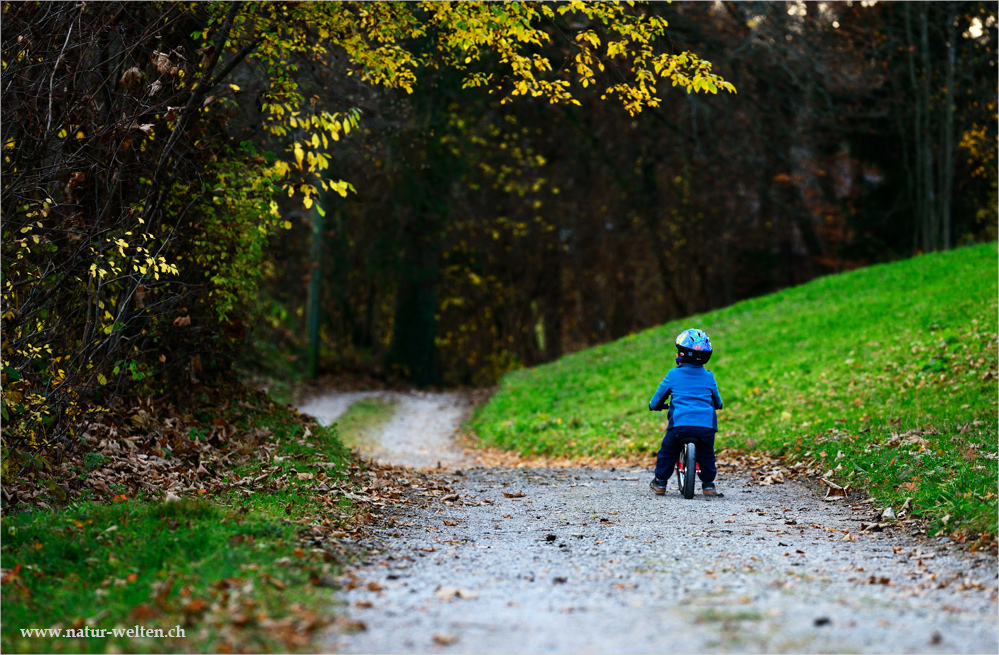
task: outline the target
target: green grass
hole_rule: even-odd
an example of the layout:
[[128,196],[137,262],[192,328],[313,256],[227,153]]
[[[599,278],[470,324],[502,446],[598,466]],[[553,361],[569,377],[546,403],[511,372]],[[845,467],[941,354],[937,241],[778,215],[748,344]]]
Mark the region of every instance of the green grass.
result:
[[376,397],[362,399],[351,404],[348,408],[336,421],[338,432],[343,443],[348,446],[369,446],[377,443],[376,436],[377,430],[394,415],[398,402],[391,400]]
[[997,250],[995,242],[818,279],[810,283],[638,333],[609,344],[579,352],[547,365],[506,375],[490,402],[477,410],[469,423],[484,444],[531,455],[592,457],[647,455],[651,466],[666,416],[648,412],[647,404],[662,376],[674,365],[674,336],[687,327],[700,327],[709,333],[716,351],[708,367],[715,373],[726,407],[719,416],[718,448],[756,449],[810,461],[834,471],[834,478],[895,504],[912,495],[915,508],[951,533],[995,533],[997,512],[997,392],[996,369],[997,323]]
[[[333,516],[332,528],[350,508],[342,499],[338,509],[325,505],[292,474],[274,490],[259,489],[251,495],[235,490],[172,502],[131,500],[119,503],[78,502],[57,511],[18,512],[2,519],[3,595],[3,619],[0,637],[4,652],[172,652],[283,651],[309,649],[308,634],[301,626],[330,613],[330,591],[313,583],[340,573],[329,555],[304,543],[305,524]],[[271,463],[258,462],[231,469],[231,479],[259,474],[264,466],[280,468],[271,477],[307,469],[312,462],[326,460],[335,466],[323,470],[328,479],[344,479],[349,473],[349,456],[332,429],[321,428],[305,438],[300,417],[283,408],[241,405],[245,415],[231,420],[245,429],[267,427],[272,433],[268,446],[274,448]],[[131,627],[137,625],[166,631],[178,625],[186,629],[184,639],[80,638],[22,638],[20,628]]]

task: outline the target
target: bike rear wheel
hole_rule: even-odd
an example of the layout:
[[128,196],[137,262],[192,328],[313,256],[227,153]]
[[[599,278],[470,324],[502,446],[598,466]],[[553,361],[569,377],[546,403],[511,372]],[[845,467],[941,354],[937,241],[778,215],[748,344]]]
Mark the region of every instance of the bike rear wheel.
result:
[[680,491],[685,499],[691,499],[694,497],[696,462],[696,449],[695,444],[691,443],[685,444],[680,456],[682,460],[683,469],[682,474],[678,479],[680,486]]

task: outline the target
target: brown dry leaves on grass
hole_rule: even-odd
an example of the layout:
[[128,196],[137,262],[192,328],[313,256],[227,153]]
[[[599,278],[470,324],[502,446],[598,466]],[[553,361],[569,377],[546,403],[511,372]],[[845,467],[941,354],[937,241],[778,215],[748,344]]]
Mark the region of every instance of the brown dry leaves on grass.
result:
[[57,453],[38,453],[33,463],[2,488],[6,506],[22,504],[48,509],[53,505],[87,496],[99,500],[122,500],[134,497],[141,491],[153,496],[196,495],[233,488],[249,489],[261,480],[236,479],[230,482],[224,481],[233,468],[256,461],[268,461],[276,446],[272,432],[264,427],[240,431],[231,423],[218,418],[211,425],[198,425],[179,413],[173,405],[145,399],[131,407],[108,412],[83,428],[72,446]]
[[[156,620],[157,624],[179,624],[185,628],[186,637],[165,644],[178,651],[203,649],[209,643],[212,650],[222,653],[270,650],[269,644],[278,644],[288,652],[298,652],[309,648],[311,638],[318,629],[330,623],[330,617],[300,603],[282,604],[280,617],[271,616],[264,601],[265,594],[279,593],[288,585],[277,578],[265,573],[254,576],[253,566],[247,568],[246,576],[223,579],[203,590],[196,591],[189,585],[182,585],[177,595],[170,596],[177,580],[172,576],[153,585],[149,598],[132,609],[127,619],[144,625]],[[82,627],[85,622],[82,618],[76,627]],[[260,589],[269,585],[272,590]]]

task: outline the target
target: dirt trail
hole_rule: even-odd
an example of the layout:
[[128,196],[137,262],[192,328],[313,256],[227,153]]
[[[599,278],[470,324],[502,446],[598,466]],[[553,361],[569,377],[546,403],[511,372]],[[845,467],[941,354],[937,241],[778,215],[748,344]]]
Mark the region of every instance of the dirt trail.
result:
[[[719,485],[725,498],[683,500],[672,487],[664,498],[648,492],[648,469],[518,469],[467,467],[442,474],[461,497],[430,510],[401,506],[369,547],[371,555],[346,577],[352,590],[342,592],[340,613],[367,626],[358,632],[331,631],[327,648],[357,653],[573,653],[730,652],[999,652],[996,558],[959,552],[943,540],[919,541],[891,531],[859,535],[859,521],[871,518],[871,506],[822,501],[819,491],[797,483],[760,487],[743,476],[727,472],[720,461]],[[437,452],[456,426],[408,423],[410,444],[426,439]],[[441,396],[412,396],[414,415],[440,415]],[[394,450],[382,454],[392,461]]]

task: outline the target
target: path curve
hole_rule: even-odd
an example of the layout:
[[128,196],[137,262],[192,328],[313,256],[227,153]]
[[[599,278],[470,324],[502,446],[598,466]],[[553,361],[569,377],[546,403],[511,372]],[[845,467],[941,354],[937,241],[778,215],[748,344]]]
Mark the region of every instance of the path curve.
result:
[[[683,500],[672,487],[664,498],[650,495],[647,469],[521,469],[470,467],[441,474],[461,498],[427,507],[400,506],[368,548],[371,555],[347,574],[338,612],[366,630],[329,632],[326,649],[355,653],[563,653],[740,652],[995,653],[999,650],[996,601],[999,576],[995,557],[965,553],[940,540],[929,542],[890,532],[859,534],[859,523],[877,512],[869,505],[822,501],[819,491],[799,483],[760,487],[747,477],[727,471],[721,461],[719,479],[725,498]],[[437,445],[453,433],[429,421],[423,429],[410,423],[409,435]],[[440,397],[414,396],[428,411]]]
[[312,415],[323,425],[330,425],[353,403],[366,398],[380,398],[395,402],[396,408],[392,417],[381,429],[371,442],[358,446],[363,455],[380,462],[417,468],[451,468],[470,464],[472,459],[464,450],[456,445],[454,437],[471,410],[472,404],[467,394],[452,392],[439,393],[423,392],[368,391],[352,392],[331,391],[315,395],[298,407],[301,412]]

